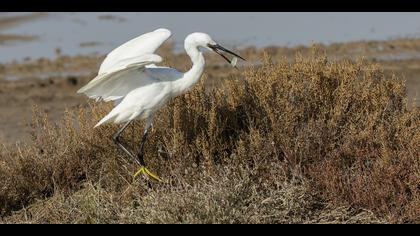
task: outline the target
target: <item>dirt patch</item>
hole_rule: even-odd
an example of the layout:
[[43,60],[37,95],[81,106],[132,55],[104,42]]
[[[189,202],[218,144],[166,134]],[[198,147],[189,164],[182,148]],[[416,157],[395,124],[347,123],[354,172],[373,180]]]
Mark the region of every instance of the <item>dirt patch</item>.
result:
[[101,15],[97,17],[99,18],[97,19],[101,20],[105,20],[118,22],[122,22],[126,21],[126,19],[122,17],[113,15]]
[[0,35],[0,45],[3,45],[12,42],[27,42],[32,41],[37,39],[37,37],[35,36],[19,35],[1,34]]
[[45,17],[49,16],[48,15],[48,13],[31,13],[31,14],[16,16],[12,16],[0,17],[0,30],[2,30],[8,28],[13,27],[26,22],[31,21]]
[[83,48],[90,47],[95,47],[101,45],[101,43],[99,42],[83,42],[78,45]]

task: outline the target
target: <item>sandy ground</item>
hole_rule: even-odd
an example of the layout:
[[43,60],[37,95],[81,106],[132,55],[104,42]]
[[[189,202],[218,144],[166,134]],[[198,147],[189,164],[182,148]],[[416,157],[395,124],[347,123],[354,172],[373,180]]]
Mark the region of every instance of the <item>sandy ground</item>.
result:
[[[32,116],[32,107],[35,105],[47,112],[52,120],[56,121],[60,119],[65,109],[86,104],[87,98],[81,95],[76,94],[77,90],[95,76],[104,56],[72,56],[58,55],[56,59],[51,60],[44,58],[17,63],[0,64],[0,142],[4,144],[11,144],[29,139],[29,123]],[[337,60],[345,58],[355,59],[363,57],[368,60],[378,62],[388,75],[394,74],[406,80],[407,91],[410,104],[420,106],[420,40],[414,39],[400,39],[398,40],[346,43],[329,45],[330,46],[318,45],[318,49],[325,52],[331,60]],[[212,54],[207,56],[207,67],[205,72],[209,86],[216,84],[219,79],[223,79],[230,76],[233,70],[221,59]],[[312,49],[304,47],[287,48],[283,47],[271,47],[264,50],[276,60],[285,57],[292,60],[297,53],[310,54]],[[172,45],[167,45],[159,52],[165,59],[165,64],[186,71],[190,63],[186,55],[174,55],[169,52]],[[248,59],[248,64],[258,65],[264,51],[253,48],[248,48],[239,53]]]

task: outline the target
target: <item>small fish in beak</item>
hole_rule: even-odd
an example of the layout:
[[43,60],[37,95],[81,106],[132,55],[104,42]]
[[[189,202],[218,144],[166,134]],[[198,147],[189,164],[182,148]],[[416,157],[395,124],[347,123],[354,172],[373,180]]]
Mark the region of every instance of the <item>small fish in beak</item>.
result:
[[231,62],[231,65],[236,68],[237,61],[237,57],[234,57]]
[[[221,56],[234,67],[237,68],[236,66],[238,58],[242,59],[242,60],[246,61],[244,58],[233,52],[217,44],[214,45],[208,44],[208,47],[212,49],[213,51]],[[234,56],[232,60],[228,59],[226,56],[221,53],[224,52],[225,52],[230,54]]]

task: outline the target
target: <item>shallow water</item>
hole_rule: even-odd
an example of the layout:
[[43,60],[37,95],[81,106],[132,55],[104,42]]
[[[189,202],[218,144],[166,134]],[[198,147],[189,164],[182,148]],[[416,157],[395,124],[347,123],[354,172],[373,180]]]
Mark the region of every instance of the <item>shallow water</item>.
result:
[[[360,40],[377,40],[401,37],[420,37],[420,13],[225,13],[208,13],[204,12],[196,13],[120,13],[116,12],[108,13],[99,12],[89,13],[50,13],[45,17],[39,18],[13,27],[0,30],[0,34],[36,35],[39,39],[29,42],[15,42],[0,46],[0,62],[8,62],[14,60],[22,61],[25,57],[36,58],[43,57],[54,58],[58,47],[62,54],[70,55],[98,53],[105,54],[120,44],[143,33],[162,27],[172,29],[176,52],[182,50],[183,40],[187,34],[196,31],[200,31],[208,33],[217,41],[229,47],[239,47],[254,46],[261,47],[273,45],[278,46],[293,46],[301,44],[306,45],[316,42],[326,43],[355,41]],[[26,13],[0,13],[0,18],[3,17]]]

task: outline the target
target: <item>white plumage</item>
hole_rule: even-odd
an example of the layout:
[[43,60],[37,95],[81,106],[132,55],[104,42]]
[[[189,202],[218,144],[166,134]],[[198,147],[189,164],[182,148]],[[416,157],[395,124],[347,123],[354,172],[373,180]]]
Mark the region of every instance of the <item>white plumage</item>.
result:
[[156,49],[171,36],[171,31],[164,29],[158,29],[158,30],[148,33],[142,35],[129,41],[118,47],[108,54],[101,65],[97,76],[85,86],[78,91],[78,93],[84,93],[90,97],[90,98],[101,99],[108,101],[120,99],[126,95],[135,87],[140,87],[144,85],[143,77],[137,79],[137,76],[142,75],[141,70],[155,63],[159,63],[163,60],[159,55],[153,54]]
[[[101,119],[95,126],[96,127],[108,122],[121,123],[126,123],[122,129],[118,131],[114,138],[117,144],[128,154],[133,157],[133,156],[118,140],[120,134],[129,124],[132,120],[139,119],[146,119],[145,133],[141,143],[141,148],[143,146],[147,132],[152,123],[154,113],[161,107],[167,103],[170,98],[180,95],[192,87],[199,79],[203,73],[205,62],[203,55],[199,48],[204,48],[215,51],[229,62],[231,61],[220,52],[224,51],[243,59],[243,58],[219,45],[214,41],[206,33],[193,33],[187,36],[184,43],[185,50],[190,57],[193,64],[192,68],[188,71],[184,73],[180,72],[173,68],[156,66],[156,64],[162,62],[162,58],[155,54],[156,49],[166,41],[172,34],[169,30],[162,28],[142,35],[129,41],[118,47],[109,53],[101,65],[97,76],[78,91],[98,101],[114,101],[115,105],[111,112]],[[142,149],[139,154],[140,164],[144,165]]]
[[[168,99],[170,85],[167,82],[181,78],[183,74],[175,69],[164,67],[157,67],[154,63],[159,63],[163,61],[159,55],[153,54],[157,48],[167,40],[171,36],[171,32],[166,29],[159,29],[152,32],[144,34],[125,43],[109,53],[101,65],[97,76],[85,86],[78,91],[78,93],[84,93],[91,98],[107,101],[116,101],[117,106],[94,127],[112,121],[116,123],[126,122],[138,118],[147,118]],[[161,97],[161,100],[156,99]]]

